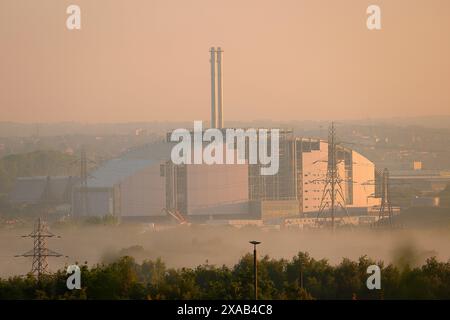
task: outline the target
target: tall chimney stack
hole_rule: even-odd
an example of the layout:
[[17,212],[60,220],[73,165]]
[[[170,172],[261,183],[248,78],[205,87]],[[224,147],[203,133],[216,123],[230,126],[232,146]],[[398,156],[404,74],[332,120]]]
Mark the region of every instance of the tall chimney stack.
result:
[[216,108],[215,101],[216,103],[215,88],[215,66],[216,62],[215,53],[216,52],[214,47],[211,47],[210,52],[211,75],[211,118],[210,127],[212,128],[216,128],[216,122],[217,124],[216,115]]
[[217,127],[219,128],[223,128],[223,92],[222,85],[223,81],[222,74],[222,51],[221,47],[218,47],[216,53],[217,51],[217,82],[218,86],[217,99],[218,108],[217,117]]

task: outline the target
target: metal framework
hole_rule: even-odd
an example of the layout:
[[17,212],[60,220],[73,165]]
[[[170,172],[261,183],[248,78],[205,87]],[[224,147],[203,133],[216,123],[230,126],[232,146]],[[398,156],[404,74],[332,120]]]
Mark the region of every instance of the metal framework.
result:
[[344,193],[342,187],[343,180],[340,176],[338,168],[337,145],[336,136],[336,132],[333,121],[329,129],[328,142],[328,150],[327,173],[324,182],[324,186],[318,213],[317,216],[317,220],[324,215],[326,209],[329,208],[331,219],[331,226],[333,230],[335,227],[336,208],[340,208],[348,215]]
[[165,177],[166,199],[166,206],[162,210],[162,211],[176,220],[180,224],[189,224],[186,218],[187,212],[187,200],[185,195],[187,192],[187,188],[186,165],[174,165],[171,161],[167,161],[165,164],[161,165],[160,174]]
[[392,223],[393,212],[390,198],[389,183],[389,171],[386,167],[383,171],[382,175],[381,196],[381,202],[379,212],[379,223],[384,223],[387,219],[387,222],[391,227]]
[[[76,164],[79,168],[80,176],[80,182],[76,189],[78,195],[77,201],[79,201],[80,205],[76,212],[79,214],[83,214],[89,216],[90,214],[88,195],[89,190],[88,187],[88,178],[93,178],[89,173],[88,168],[93,165],[94,166],[98,165],[98,163],[88,158],[86,150],[82,145],[79,158],[72,162],[72,164]],[[74,196],[73,192],[71,196]],[[73,211],[72,214],[76,214]]]
[[87,196],[87,181],[88,177],[87,168],[87,159],[86,152],[84,148],[83,147],[81,151],[80,164],[80,177],[81,179],[80,184],[81,198],[81,202],[82,204],[81,209],[84,214],[89,215],[88,201]]
[[[298,184],[297,185],[296,148],[296,142],[292,130],[285,129],[279,131],[279,168],[278,173],[268,176],[262,175],[260,174],[261,164],[249,164],[249,196],[250,200],[297,200]],[[248,155],[248,151],[246,151],[246,155]]]
[[27,235],[21,236],[24,237],[34,238],[34,248],[31,250],[21,255],[17,255],[16,257],[33,257],[31,273],[35,275],[39,280],[43,275],[48,274],[48,264],[47,257],[59,257],[64,256],[57,252],[51,250],[47,248],[46,242],[46,238],[59,237],[48,231],[46,223],[39,217],[35,223],[33,232]]

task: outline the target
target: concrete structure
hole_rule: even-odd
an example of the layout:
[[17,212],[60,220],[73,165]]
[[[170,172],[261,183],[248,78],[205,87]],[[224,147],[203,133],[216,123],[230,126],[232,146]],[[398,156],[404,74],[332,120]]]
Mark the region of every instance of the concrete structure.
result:
[[298,200],[256,200],[251,202],[250,211],[255,215],[261,219],[265,221],[270,221],[282,219],[287,218],[298,215]]
[[[223,89],[222,85],[223,81],[223,71],[222,67],[223,55],[222,56],[223,51],[221,47],[217,47],[217,49],[211,46],[210,53],[211,75],[211,120],[210,127],[222,129],[224,127],[223,108]],[[216,74],[217,76],[217,89],[216,86]]]
[[324,186],[324,181],[327,171],[328,147],[327,143],[319,140],[305,139],[298,138],[296,142],[298,152],[297,153],[297,160],[299,163],[299,169],[298,178],[299,186],[297,195],[301,202],[300,213],[316,212],[319,210]]
[[351,151],[352,157],[352,170],[351,185],[350,184],[350,180],[348,184],[352,191],[351,201],[346,204],[351,208],[369,208],[380,205],[380,199],[375,197],[375,184],[376,180],[375,171],[375,165],[367,158],[355,151]]
[[215,71],[216,59],[215,48],[211,46],[210,53],[210,58],[211,80],[211,114],[210,127],[212,128],[216,128],[217,124],[216,113],[216,95],[215,78],[216,80]]
[[[301,203],[301,212],[306,214],[318,212],[321,204],[328,162],[328,142],[315,139],[296,138],[297,155],[298,181],[299,186],[297,196]],[[337,151],[338,165],[338,170],[341,181],[341,185],[345,198],[345,205],[349,212],[363,212],[367,213],[368,208],[379,205],[379,199],[374,198],[375,190],[375,165],[370,161],[359,153],[348,148],[339,147]],[[328,201],[331,199],[326,198],[322,201]]]
[[187,203],[186,212],[188,216],[197,215],[242,215],[248,213],[248,165],[209,165],[204,164],[200,165],[191,165],[186,167],[187,193]]
[[249,214],[248,181],[248,164],[220,165],[194,164],[190,165],[173,165],[169,160],[164,166],[163,170],[166,181],[166,208],[173,211],[176,211],[187,217],[194,219],[209,219],[213,217],[222,218],[245,216]]
[[[218,128],[220,129],[224,127],[223,108],[223,67],[222,69],[223,54],[222,56],[223,50],[219,47],[210,47],[210,57],[211,79],[211,117],[210,128]],[[217,83],[217,89],[216,86],[216,81]]]
[[223,128],[224,126],[223,111],[223,85],[222,87],[223,79],[222,64],[223,58],[222,54],[223,52],[221,48],[222,47],[218,47],[216,53],[217,51],[217,127],[219,128]]

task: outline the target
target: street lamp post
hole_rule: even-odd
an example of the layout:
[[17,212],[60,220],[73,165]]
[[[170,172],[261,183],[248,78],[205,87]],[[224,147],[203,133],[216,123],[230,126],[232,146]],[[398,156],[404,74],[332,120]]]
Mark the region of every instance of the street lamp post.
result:
[[256,246],[262,242],[252,240],[248,243],[253,244],[254,248],[253,254],[254,258],[253,270],[254,276],[253,275],[254,285],[254,299],[257,300],[258,298],[258,291],[257,272],[257,253]]
[[303,289],[303,266],[301,260],[300,263],[300,288]]

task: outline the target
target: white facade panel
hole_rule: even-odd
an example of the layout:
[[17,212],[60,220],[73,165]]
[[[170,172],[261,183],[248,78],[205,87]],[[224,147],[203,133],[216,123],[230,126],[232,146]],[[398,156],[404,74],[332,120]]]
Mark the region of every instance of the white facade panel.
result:
[[187,211],[188,215],[232,215],[247,214],[249,205],[248,186],[248,164],[214,165],[201,164],[197,165],[187,165]]
[[302,152],[303,176],[303,212],[305,213],[319,211],[324,185],[324,181],[326,177],[327,170],[328,150],[328,143],[320,141],[320,150],[312,150],[309,152]]
[[[375,191],[375,165],[369,160],[357,152],[352,151],[351,178],[349,175],[351,171],[346,171],[344,160],[337,163],[340,178],[342,179],[341,188],[348,208],[358,208],[369,207],[379,202],[373,198]],[[325,184],[327,170],[328,150],[328,143],[320,141],[320,150],[313,150],[302,153],[303,191],[303,213],[309,213],[319,211]],[[330,197],[328,196],[324,199],[324,203],[330,202]]]
[[121,217],[140,216],[161,216],[166,215],[162,211],[165,206],[165,178],[160,176],[160,163],[156,163],[137,172],[123,180],[118,186],[119,192],[116,201],[119,201],[120,213]]
[[353,174],[353,202],[351,207],[366,207],[374,205],[373,197],[375,193],[375,165],[369,160],[357,152],[352,151],[352,158],[353,162],[352,166]]

